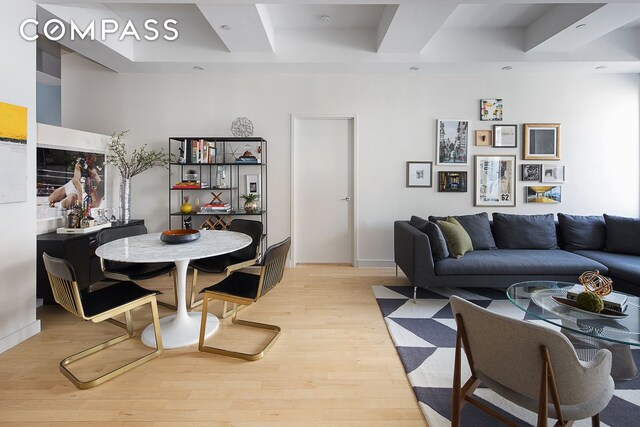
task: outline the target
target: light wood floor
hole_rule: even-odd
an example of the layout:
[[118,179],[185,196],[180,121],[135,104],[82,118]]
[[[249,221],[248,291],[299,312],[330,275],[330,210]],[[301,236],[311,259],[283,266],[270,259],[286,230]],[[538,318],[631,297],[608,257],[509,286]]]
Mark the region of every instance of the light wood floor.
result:
[[[159,357],[109,382],[90,390],[78,390],[58,371],[58,363],[64,357],[121,333],[121,329],[109,323],[94,324],[80,320],[56,306],[46,306],[38,310],[43,332],[0,355],[0,423],[19,425],[78,425],[123,424],[140,426],[181,424],[224,426],[422,426],[426,424],[387,331],[371,289],[372,285],[408,283],[405,277],[395,278],[394,269],[355,268],[340,266],[303,266],[287,270],[283,282],[258,303],[240,312],[239,317],[279,325],[284,331],[263,360],[250,362],[197,352],[197,346],[166,351]],[[100,370],[111,364],[114,357],[129,357],[147,351],[137,337],[119,345],[122,349],[95,357],[84,371]],[[166,292],[159,298],[170,300],[173,296],[169,276],[139,283],[145,286],[162,289]],[[150,321],[147,308],[134,312],[137,334]],[[224,319],[220,330],[211,340],[228,338],[229,319]],[[243,335],[240,341],[230,343],[248,346],[262,337]],[[200,285],[213,283],[218,278],[201,276]],[[170,310],[160,307],[161,316],[169,314]],[[210,310],[218,315],[219,305]]]

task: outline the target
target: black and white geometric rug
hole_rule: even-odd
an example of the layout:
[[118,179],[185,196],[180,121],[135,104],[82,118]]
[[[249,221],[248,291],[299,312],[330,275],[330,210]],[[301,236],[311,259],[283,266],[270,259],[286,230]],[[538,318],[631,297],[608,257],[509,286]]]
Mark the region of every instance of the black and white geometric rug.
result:
[[[413,303],[413,288],[408,286],[374,286],[373,290],[391,336],[420,406],[430,427],[450,426],[451,396],[456,328],[448,298],[454,294],[501,314],[550,326],[546,322],[529,317],[507,299],[504,290],[479,288],[469,289],[456,288],[432,290],[418,289],[417,302]],[[616,389],[610,404],[601,414],[601,426],[640,426],[640,377],[629,381],[616,381]],[[536,414],[511,403],[488,389],[480,387],[473,393],[484,403],[523,426],[536,424]],[[494,426],[500,424],[493,418],[471,405],[464,405],[462,417],[462,426]],[[464,356],[463,382],[470,375]],[[637,365],[640,366],[640,349],[632,352]],[[576,422],[575,426],[592,426],[589,419]]]

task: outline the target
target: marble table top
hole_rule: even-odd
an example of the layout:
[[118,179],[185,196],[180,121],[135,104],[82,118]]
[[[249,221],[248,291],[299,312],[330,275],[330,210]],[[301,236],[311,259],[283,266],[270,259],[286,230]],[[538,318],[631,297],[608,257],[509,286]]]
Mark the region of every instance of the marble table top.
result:
[[100,246],[96,249],[96,255],[102,258],[114,261],[138,263],[157,262],[173,262],[183,260],[191,260],[226,254],[248,246],[252,241],[251,237],[245,234],[231,231],[205,230],[200,230],[201,236],[197,241],[179,244],[168,244],[160,240],[161,233],[153,233],[134,236],[113,241]]

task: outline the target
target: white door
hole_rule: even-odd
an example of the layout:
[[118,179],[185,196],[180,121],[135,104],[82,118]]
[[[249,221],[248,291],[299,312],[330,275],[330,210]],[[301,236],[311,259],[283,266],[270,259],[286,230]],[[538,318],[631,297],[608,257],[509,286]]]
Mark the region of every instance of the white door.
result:
[[354,118],[306,118],[294,117],[293,162],[294,175],[293,180],[293,216],[294,262],[299,263],[344,263],[353,265],[353,222],[354,196],[353,187]]

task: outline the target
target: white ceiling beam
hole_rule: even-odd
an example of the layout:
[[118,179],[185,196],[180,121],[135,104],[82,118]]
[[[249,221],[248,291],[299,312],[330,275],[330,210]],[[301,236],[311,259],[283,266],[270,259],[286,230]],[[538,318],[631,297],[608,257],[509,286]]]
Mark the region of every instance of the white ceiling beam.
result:
[[385,9],[377,30],[377,53],[400,53],[419,52],[424,48],[455,9],[458,4],[434,5],[414,5],[403,4],[399,5],[387,5]]
[[261,4],[239,5],[220,5],[201,3],[196,4],[205,18],[231,53],[245,53],[249,52],[274,53],[274,30],[266,6]]
[[571,52],[635,20],[640,18],[640,3],[629,4],[571,4],[559,5],[530,25],[525,30],[525,51],[544,51]]

